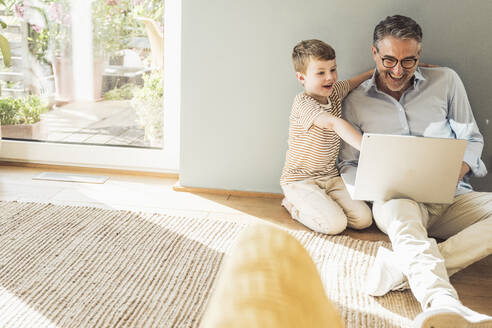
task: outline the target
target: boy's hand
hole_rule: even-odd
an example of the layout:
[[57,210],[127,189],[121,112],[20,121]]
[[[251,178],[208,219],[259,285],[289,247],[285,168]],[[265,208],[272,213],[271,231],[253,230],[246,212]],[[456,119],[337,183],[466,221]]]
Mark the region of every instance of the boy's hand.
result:
[[330,113],[326,112],[324,112],[315,118],[313,123],[318,127],[330,130],[334,130],[334,126],[339,118],[336,117]]
[[430,67],[428,68],[437,67],[441,67],[438,65],[431,64],[427,64],[420,62],[419,62],[418,66],[421,67]]
[[319,115],[315,118],[314,123],[318,127],[334,131],[336,133],[346,142],[358,150],[360,150],[362,139],[361,134],[352,127],[348,122],[341,118],[335,116],[326,112]]
[[374,69],[371,69],[363,73],[348,80],[350,88],[350,92],[351,91],[357,87],[364,81],[371,78],[374,72]]

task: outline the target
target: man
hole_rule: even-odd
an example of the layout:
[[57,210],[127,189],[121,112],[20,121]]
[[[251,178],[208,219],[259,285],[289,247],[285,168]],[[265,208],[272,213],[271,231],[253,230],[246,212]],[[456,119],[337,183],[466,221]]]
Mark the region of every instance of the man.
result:
[[[454,201],[450,204],[426,204],[407,199],[394,199],[373,204],[374,219],[378,227],[389,236],[394,252],[381,248],[369,276],[368,293],[376,297],[405,286],[407,277],[409,286],[424,310],[414,321],[415,327],[492,327],[492,318],[469,309],[459,302],[457,293],[448,280],[450,275],[491,254],[492,242],[492,193],[473,192],[468,180],[470,176],[483,176],[488,172],[480,158],[483,146],[483,138],[476,125],[464,87],[457,74],[449,68],[417,68],[422,49],[422,32],[420,27],[412,18],[396,15],[384,19],[375,28],[372,49],[376,70],[372,78],[364,82],[345,99],[343,110],[345,118],[362,133],[378,133],[464,139],[468,141]],[[339,167],[342,174],[356,174],[359,152],[346,144],[342,145]],[[429,236],[447,240],[437,246],[435,239]]]

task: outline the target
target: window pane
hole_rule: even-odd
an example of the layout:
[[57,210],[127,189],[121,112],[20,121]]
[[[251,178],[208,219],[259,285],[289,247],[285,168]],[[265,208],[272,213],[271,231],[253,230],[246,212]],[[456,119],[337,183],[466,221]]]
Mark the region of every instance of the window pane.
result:
[[47,141],[55,142],[163,148],[163,87],[162,83],[163,39],[162,19],[164,2],[160,0],[93,0],[91,7],[93,30],[93,77],[92,83],[94,98],[92,102],[80,101],[74,91],[74,57],[72,53],[72,28],[71,5],[70,0],[9,1],[2,12],[2,18],[9,26],[1,32],[8,39],[12,48],[12,66],[1,68],[0,79],[2,91],[2,130],[4,138]]

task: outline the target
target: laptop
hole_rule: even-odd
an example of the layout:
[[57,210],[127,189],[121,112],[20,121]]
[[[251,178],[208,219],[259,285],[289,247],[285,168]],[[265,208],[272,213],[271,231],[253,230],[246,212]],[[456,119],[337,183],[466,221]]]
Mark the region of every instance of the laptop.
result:
[[454,197],[466,146],[466,140],[394,135],[372,134],[363,134],[362,144],[356,176],[349,174],[342,174],[342,178],[353,200],[378,201],[400,198],[412,199],[418,202],[431,203],[451,203]]

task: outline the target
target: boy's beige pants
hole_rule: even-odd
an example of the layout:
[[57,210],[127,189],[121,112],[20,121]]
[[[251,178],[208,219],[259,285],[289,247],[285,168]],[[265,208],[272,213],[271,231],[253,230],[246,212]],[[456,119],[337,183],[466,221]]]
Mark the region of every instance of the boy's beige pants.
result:
[[282,187],[287,203],[286,207],[293,218],[314,231],[327,234],[338,234],[345,230],[347,226],[356,229],[362,229],[370,226],[372,222],[372,214],[370,209],[366,203],[361,201],[352,200],[346,189],[341,177],[335,177],[312,178],[301,181],[298,181],[282,185]]
[[[383,202],[374,202],[373,207],[374,219],[378,227],[389,236],[394,251],[399,259],[400,269],[407,277],[411,288],[416,298],[424,309],[434,299],[441,294],[446,294],[458,298],[457,294],[449,281],[449,276],[475,262],[491,254],[492,250],[492,193],[482,192],[472,192],[455,197],[452,204],[426,204],[407,199],[396,199]],[[435,239],[429,237],[435,237],[446,240],[438,245]]]

